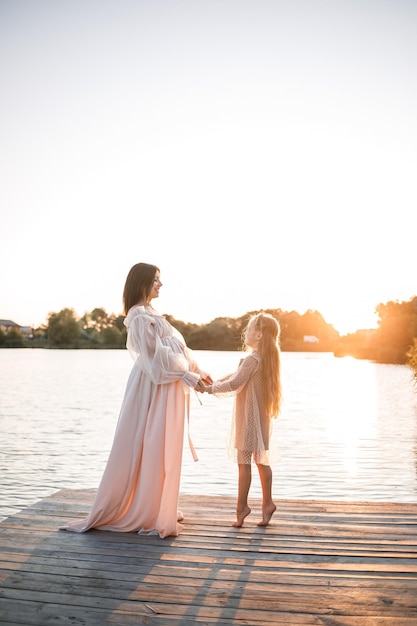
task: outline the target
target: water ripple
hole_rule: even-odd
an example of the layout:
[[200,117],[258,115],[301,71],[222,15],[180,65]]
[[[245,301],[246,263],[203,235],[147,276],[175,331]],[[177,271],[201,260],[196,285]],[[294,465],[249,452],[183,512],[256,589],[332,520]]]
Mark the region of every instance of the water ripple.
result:
[[[350,359],[335,359],[331,354],[282,353],[284,401],[282,414],[275,424],[280,447],[280,458],[273,464],[275,498],[393,501],[415,502],[417,497],[417,398],[410,371],[406,366],[381,365]],[[108,456],[131,363],[127,351],[80,351],[4,350],[0,351],[0,423],[2,431],[2,444],[0,454],[0,520],[62,488],[97,488]],[[191,435],[200,460],[195,463],[185,442],[181,488],[183,493],[203,493],[213,495],[237,495],[237,467],[226,458],[225,447],[233,400],[203,395],[201,406],[192,393]],[[240,354],[231,352],[196,352],[196,358],[202,367],[217,377],[235,369]],[[255,469],[251,493],[254,497],[261,497],[260,483]]]

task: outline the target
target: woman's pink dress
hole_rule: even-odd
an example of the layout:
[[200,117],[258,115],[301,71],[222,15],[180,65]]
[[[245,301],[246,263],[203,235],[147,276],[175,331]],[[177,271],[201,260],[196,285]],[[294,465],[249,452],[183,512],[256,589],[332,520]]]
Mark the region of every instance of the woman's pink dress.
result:
[[71,523],[61,529],[81,533],[93,528],[113,531],[158,534],[161,538],[178,535],[182,527],[177,521],[178,503],[184,432],[186,397],[196,385],[201,373],[182,337],[170,324],[151,307],[137,305],[130,309],[124,322],[128,329],[127,347],[134,360],[134,365],[128,380],[111,451],[90,513],[86,519]]

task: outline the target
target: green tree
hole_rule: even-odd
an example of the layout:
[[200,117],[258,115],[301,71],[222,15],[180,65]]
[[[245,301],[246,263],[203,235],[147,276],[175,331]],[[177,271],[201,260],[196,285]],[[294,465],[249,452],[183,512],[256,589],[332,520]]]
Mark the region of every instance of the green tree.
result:
[[102,329],[108,327],[111,323],[108,315],[104,308],[95,308],[90,312],[86,312],[80,319],[80,321],[84,330],[88,330],[92,329],[98,333],[100,333]]
[[81,326],[79,322],[76,318],[74,310],[70,308],[65,308],[58,313],[51,313],[48,317],[47,333],[49,344],[57,346],[66,346],[73,345],[79,338],[81,334]]
[[417,297],[409,301],[390,301],[384,304],[380,304],[376,307],[376,311],[380,319],[378,323],[378,329],[375,335],[375,344],[378,348],[379,354],[378,360],[393,363],[405,363],[407,359],[407,353],[412,348],[414,340],[417,336]]
[[83,329],[83,336],[92,343],[103,344],[115,347],[124,347],[126,340],[126,329],[123,323],[125,316],[117,316],[114,314],[108,314],[104,308],[95,308],[92,312],[87,312],[79,319]]
[[104,308],[95,308],[90,314],[90,318],[93,324],[95,329],[100,333],[103,329],[108,327],[111,323],[108,315]]
[[225,351],[234,350],[239,350],[242,345],[241,334],[239,326],[239,320],[221,317],[215,319],[208,324],[200,327],[197,326],[189,335],[187,341],[188,345],[194,349],[201,349]]
[[124,324],[125,316],[123,315],[116,315],[118,316],[114,316],[114,326],[125,333],[126,336],[126,328]]
[[5,336],[4,346],[8,348],[17,348],[24,347],[24,343],[23,336],[21,332],[18,328],[11,328]]
[[413,345],[410,349],[407,354],[408,359],[407,363],[410,368],[412,369],[415,382],[417,383],[417,338],[415,338],[413,344]]
[[126,345],[126,332],[117,328],[115,325],[104,328],[100,334],[100,342],[106,346],[110,347],[119,348],[124,348]]

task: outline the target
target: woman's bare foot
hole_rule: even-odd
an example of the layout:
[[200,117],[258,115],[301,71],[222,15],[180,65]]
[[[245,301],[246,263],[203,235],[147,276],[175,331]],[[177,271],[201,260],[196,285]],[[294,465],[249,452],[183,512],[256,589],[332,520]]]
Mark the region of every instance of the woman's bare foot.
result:
[[268,525],[273,514],[276,510],[276,505],[272,503],[273,504],[269,506],[264,509],[262,513],[263,513],[263,517],[261,521],[256,525],[261,526],[266,526]]
[[243,524],[244,520],[251,512],[250,506],[246,506],[243,510],[239,512],[237,510],[237,520],[231,525],[234,527],[241,527]]

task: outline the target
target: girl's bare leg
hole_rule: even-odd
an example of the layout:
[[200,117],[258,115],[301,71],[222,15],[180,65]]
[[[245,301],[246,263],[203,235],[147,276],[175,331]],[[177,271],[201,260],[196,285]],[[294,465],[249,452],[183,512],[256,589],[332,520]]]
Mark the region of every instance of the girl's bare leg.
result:
[[236,522],[232,523],[234,527],[242,527],[245,518],[250,514],[251,510],[248,504],[248,495],[251,483],[251,464],[238,464],[238,472],[239,476],[238,483],[238,497],[236,511]]
[[276,506],[272,499],[272,468],[268,465],[257,464],[261,483],[263,497],[262,510],[262,520],[258,522],[258,526],[267,526],[269,523],[272,516],[276,509]]

